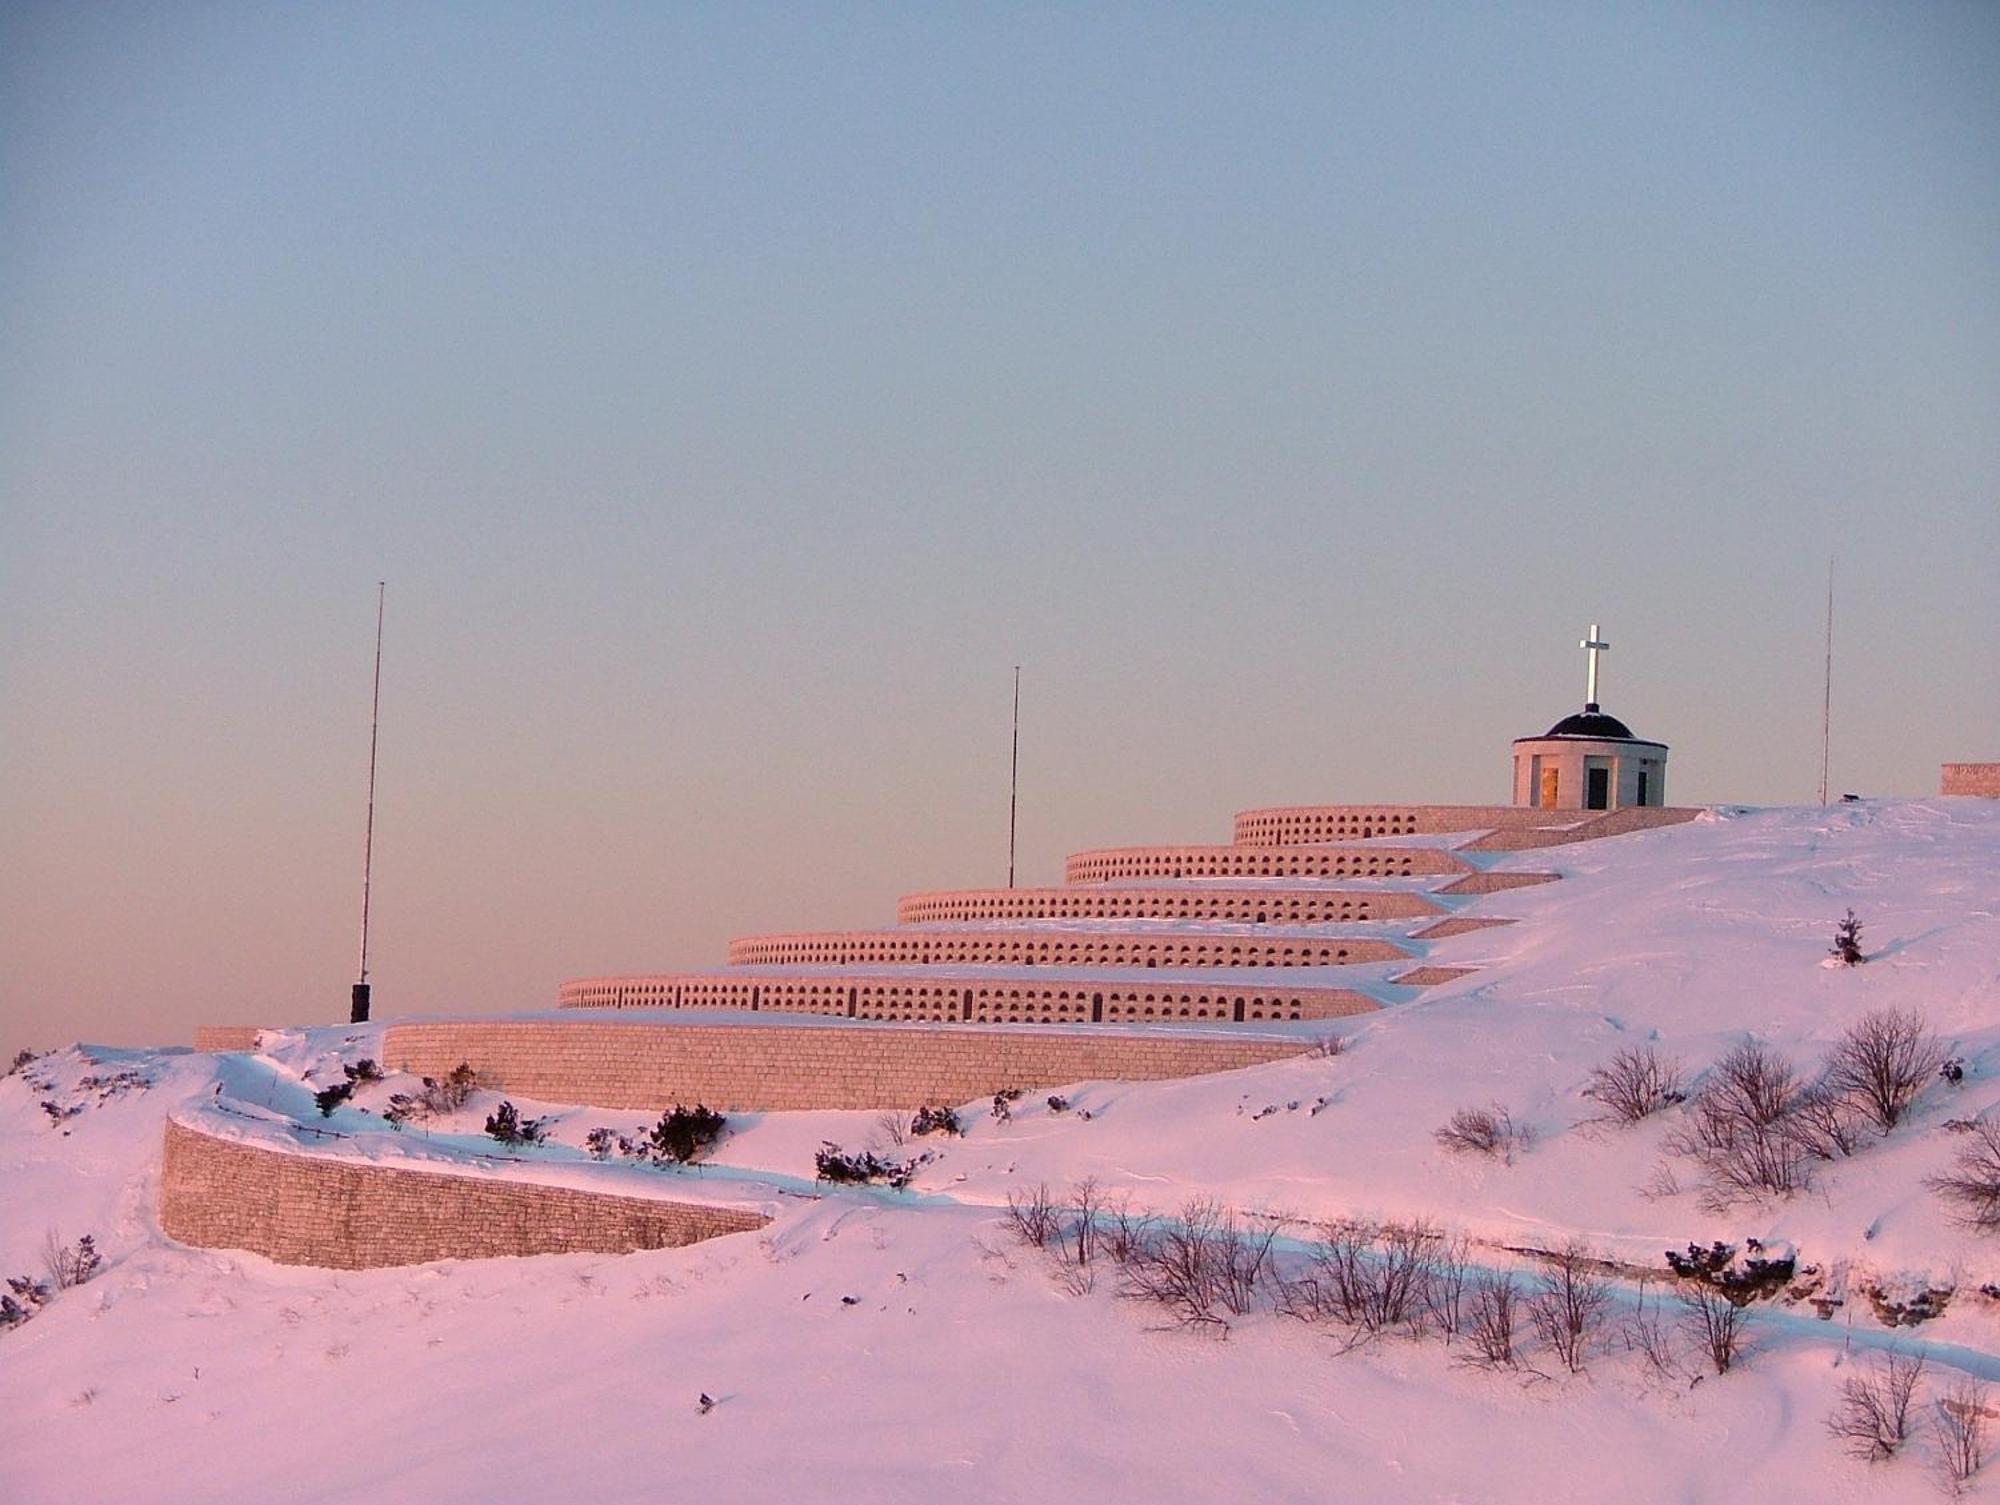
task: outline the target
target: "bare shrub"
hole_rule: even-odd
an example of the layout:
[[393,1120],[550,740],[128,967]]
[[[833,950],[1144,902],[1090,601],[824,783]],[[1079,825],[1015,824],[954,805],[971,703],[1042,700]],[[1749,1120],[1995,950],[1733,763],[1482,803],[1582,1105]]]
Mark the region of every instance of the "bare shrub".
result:
[[1114,1262],[1121,1266],[1129,1265],[1143,1250],[1151,1239],[1156,1220],[1149,1215],[1134,1214],[1129,1193],[1122,1193],[1117,1201],[1109,1206],[1104,1218],[1104,1247]]
[[1455,1111],[1446,1125],[1435,1131],[1434,1137],[1448,1152],[1486,1154],[1512,1165],[1515,1154],[1530,1142],[1531,1134],[1526,1128],[1515,1124],[1508,1109],[1496,1104],[1486,1108],[1462,1108]]
[[1428,1258],[1429,1268],[1423,1289],[1424,1306],[1431,1322],[1448,1344],[1459,1336],[1465,1326],[1465,1300],[1470,1272],[1470,1246],[1466,1237],[1438,1234],[1431,1246]]
[[1961,1146],[1949,1171],[1928,1180],[1929,1188],[1955,1206],[1956,1217],[1964,1226],[1983,1231],[2000,1231],[2000,1122],[1974,1121],[1967,1133],[1967,1142]]
[[1038,1183],[1032,1190],[1009,1192],[1007,1220],[1010,1229],[1021,1243],[1045,1249],[1060,1228],[1060,1213],[1046,1183]]
[[1947,1056],[1943,1045],[1916,1010],[1878,1010],[1863,1016],[1845,1031],[1827,1058],[1826,1082],[1861,1107],[1884,1134],[1896,1128],[1925,1087],[1936,1077]]
[[[1325,1237],[1311,1250],[1304,1274],[1281,1289],[1285,1310],[1311,1320],[1337,1320],[1371,1336],[1400,1326],[1418,1334],[1431,1315],[1431,1300],[1442,1237],[1434,1226],[1423,1222],[1376,1226],[1359,1221],[1329,1226]],[[1463,1245],[1457,1247],[1459,1290],[1464,1286]],[[1455,1291],[1451,1300],[1455,1323],[1459,1297]]]
[[1601,1272],[1598,1258],[1584,1244],[1573,1242],[1547,1257],[1528,1299],[1529,1316],[1536,1333],[1572,1374],[1581,1370],[1602,1324],[1610,1301],[1610,1285]]
[[1489,1368],[1512,1367],[1517,1364],[1516,1343],[1521,1291],[1511,1274],[1486,1272],[1477,1276],[1473,1282],[1470,1320],[1466,1330],[1471,1347],[1473,1362]]
[[1664,1108],[1686,1100],[1685,1075],[1680,1060],[1663,1056],[1651,1043],[1619,1051],[1607,1064],[1594,1069],[1581,1095],[1602,1105],[1608,1118],[1626,1124],[1637,1123]]
[[1332,1058],[1344,1055],[1346,1048],[1346,1037],[1337,1033],[1329,1033],[1316,1037],[1308,1054],[1318,1058]]
[[1662,1311],[1659,1298],[1651,1294],[1649,1284],[1641,1281],[1633,1308],[1620,1323],[1619,1335],[1625,1347],[1643,1360],[1658,1378],[1675,1379],[1679,1373],[1679,1361],[1672,1328]]
[[1102,1194],[1095,1178],[1084,1178],[1073,1185],[1069,1207],[1058,1213],[1056,1225],[1050,1241],[1056,1257],[1065,1270],[1065,1285],[1075,1294],[1082,1295],[1093,1289],[1102,1241],[1099,1219],[1103,1204]]
[[1966,1375],[1955,1380],[1935,1403],[1932,1412],[1932,1428],[1938,1451],[1938,1465],[1949,1492],[1959,1494],[1982,1465],[1990,1420],[1988,1387]]
[[1912,1400],[1926,1364],[1922,1355],[1896,1352],[1885,1355],[1867,1374],[1852,1374],[1843,1381],[1840,1399],[1826,1419],[1828,1432],[1845,1443],[1851,1456],[1866,1462],[1891,1459],[1909,1437]]
[[875,1128],[883,1143],[890,1148],[901,1148],[906,1144],[908,1133],[908,1122],[898,1110],[888,1110],[879,1114],[875,1122]]
[[66,1244],[52,1227],[45,1234],[42,1257],[49,1284],[56,1290],[68,1289],[86,1283],[99,1271],[103,1260],[96,1248],[93,1235],[83,1235],[72,1245]]
[[1784,1125],[1785,1130],[1804,1153],[1816,1159],[1831,1160],[1851,1155],[1860,1147],[1866,1123],[1863,1113],[1847,1095],[1825,1079],[1801,1093]]
[[1745,1332],[1749,1322],[1747,1309],[1736,1304],[1718,1288],[1704,1283],[1684,1282],[1678,1293],[1681,1309],[1681,1325],[1709,1361],[1717,1375],[1726,1374],[1742,1355]]
[[1703,1205],[1716,1211],[1773,1194],[1786,1195],[1806,1189],[1812,1180],[1808,1152],[1790,1121],[1807,1090],[1792,1063],[1766,1045],[1751,1040],[1729,1052],[1707,1073],[1690,1103],[1688,1118],[1667,1138],[1668,1149],[1698,1161],[1704,1169]]
[[1127,1294],[1165,1307],[1179,1325],[1211,1328],[1226,1336],[1228,1325],[1215,1309],[1224,1302],[1227,1281],[1223,1218],[1219,1204],[1209,1199],[1194,1199],[1185,1204],[1176,1218],[1165,1223],[1154,1238],[1142,1246],[1126,1269]]
[[1272,1274],[1271,1250],[1280,1227],[1278,1220],[1269,1218],[1260,1230],[1241,1229],[1232,1213],[1221,1229],[1222,1277],[1222,1300],[1230,1313],[1241,1316],[1255,1309],[1267,1280]]

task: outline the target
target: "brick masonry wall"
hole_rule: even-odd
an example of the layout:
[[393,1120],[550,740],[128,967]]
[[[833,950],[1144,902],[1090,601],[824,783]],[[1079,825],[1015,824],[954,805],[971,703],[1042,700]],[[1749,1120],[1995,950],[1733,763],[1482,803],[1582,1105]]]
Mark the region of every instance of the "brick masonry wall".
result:
[[546,1101],[659,1111],[674,1104],[701,1102],[724,1111],[902,1108],[973,1101],[1005,1088],[1042,1089],[1086,1079],[1159,1080],[1231,1070],[1298,1055],[1311,1048],[1309,1041],[1166,1035],[811,1026],[580,1019],[570,1020],[459,1020],[391,1025],[384,1033],[385,1065],[438,1077],[465,1061],[478,1071],[483,1085]]
[[259,1027],[247,1025],[199,1026],[194,1035],[194,1050],[209,1052],[230,1052],[249,1051],[255,1048]]
[[1940,794],[2000,798],[2000,763],[1986,762],[1982,763],[1948,763],[1941,766]]
[[167,1236],[196,1247],[247,1249],[283,1264],[358,1269],[405,1265],[447,1258],[480,1258],[572,1252],[620,1253],[675,1246],[760,1228],[770,1220],[758,1213],[736,1208],[584,1192],[570,1188],[351,1163],[331,1157],[288,1153],[217,1138],[170,1120],[166,1128],[159,1220]]

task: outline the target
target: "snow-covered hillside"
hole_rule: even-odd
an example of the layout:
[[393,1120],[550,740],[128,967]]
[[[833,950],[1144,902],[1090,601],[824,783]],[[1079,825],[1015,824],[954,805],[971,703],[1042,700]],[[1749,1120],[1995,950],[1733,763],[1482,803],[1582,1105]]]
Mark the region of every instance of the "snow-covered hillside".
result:
[[[1225,1076],[1145,1085],[1078,1084],[1060,1113],[1032,1093],[1005,1122],[964,1104],[965,1137],[920,1141],[934,1153],[908,1192],[815,1188],[812,1157],[823,1141],[888,1148],[877,1114],[740,1115],[706,1170],[613,1169],[621,1188],[748,1200],[776,1215],[765,1233],[623,1258],[567,1256],[332,1274],[166,1242],[155,1216],[162,1124],[168,1113],[211,1118],[242,1137],[290,1143],[333,1063],[371,1053],[370,1031],[299,1031],[255,1059],[91,1049],[57,1053],[0,1083],[0,1274],[39,1274],[44,1241],[94,1234],[107,1268],[0,1338],[0,1500],[586,1500],[969,1499],[1483,1501],[1936,1499],[1926,1436],[1888,1464],[1852,1462],[1821,1424],[1844,1382],[1889,1346],[1931,1354],[1930,1397],[1958,1373],[2000,1381],[2000,1235],[1965,1230],[1927,1186],[1969,1139],[1948,1125],[2000,1113],[2000,805],[1965,799],[1709,815],[1686,826],[1505,859],[1566,878],[1481,902],[1521,923],[1438,942],[1425,960],[1480,969],[1409,1004],[1339,1025],[1344,1049]],[[1583,1240],[1608,1260],[1663,1271],[1663,1250],[1716,1240],[1795,1252],[1808,1298],[1755,1304],[1748,1359],[1719,1378],[1690,1350],[1662,1374],[1618,1339],[1636,1284],[1624,1279],[1583,1374],[1571,1375],[1532,1344],[1520,1369],[1471,1366],[1463,1343],[1376,1337],[1259,1310],[1231,1321],[1226,1339],[1176,1327],[1106,1270],[1088,1292],[1009,1232],[1006,1200],[1042,1183],[1060,1196],[1080,1180],[1163,1215],[1210,1196],[1246,1219],[1283,1215],[1286,1258],[1299,1259],[1327,1219],[1428,1220],[1470,1237],[1477,1266],[1535,1272],[1521,1251]],[[1698,1075],[1749,1037],[1811,1073],[1850,1023],[1888,1008],[1919,1011],[1966,1075],[1928,1087],[1904,1124],[1810,1168],[1808,1190],[1714,1210],[1701,1195],[1699,1166],[1668,1148],[1688,1108],[1613,1128],[1581,1090],[1619,1049],[1648,1043]],[[427,1137],[391,1134],[371,1113],[398,1083],[367,1087],[330,1122],[350,1135],[323,1153],[452,1160],[482,1155],[489,1093]],[[558,1120],[552,1142],[506,1172],[550,1181],[605,1175],[579,1148],[592,1126],[630,1131],[645,1115],[521,1102]],[[1492,1104],[1533,1133],[1513,1159],[1446,1154],[1432,1136],[1457,1108]],[[1836,922],[1850,906],[1864,923],[1865,966],[1823,966]],[[1879,1311],[1929,1289],[1944,1312],[1915,1327],[1885,1327]]]

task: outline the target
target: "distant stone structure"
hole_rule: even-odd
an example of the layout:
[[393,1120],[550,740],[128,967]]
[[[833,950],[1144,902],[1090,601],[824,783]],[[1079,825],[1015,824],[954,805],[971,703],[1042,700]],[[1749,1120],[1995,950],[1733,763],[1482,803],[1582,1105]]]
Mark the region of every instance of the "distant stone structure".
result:
[[1514,804],[1519,807],[1553,810],[1607,811],[1665,806],[1666,745],[1636,737],[1622,721],[1603,712],[1598,700],[1598,656],[1611,646],[1599,638],[1596,624],[1580,645],[1590,657],[1584,710],[1565,717],[1541,735],[1516,739],[1514,746]]
[[1945,763],[1941,769],[1940,793],[1944,795],[1958,795],[2000,799],[2000,762]]

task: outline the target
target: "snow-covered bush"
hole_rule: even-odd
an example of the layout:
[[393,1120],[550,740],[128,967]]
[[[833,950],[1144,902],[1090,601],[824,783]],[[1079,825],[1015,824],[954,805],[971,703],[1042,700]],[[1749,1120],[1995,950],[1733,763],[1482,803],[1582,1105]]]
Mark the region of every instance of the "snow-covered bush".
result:
[[1608,1063],[1593,1070],[1581,1096],[1601,1104],[1610,1120],[1626,1124],[1637,1123],[1661,1109],[1684,1101],[1686,1096],[1684,1072],[1680,1060],[1663,1056],[1651,1043],[1619,1051]]
[[913,1136],[923,1136],[936,1133],[957,1136],[964,1132],[957,1112],[950,1106],[926,1106],[919,1109],[910,1122],[908,1133]]
[[1208,1328],[1226,1336],[1229,1325],[1222,1312],[1240,1316],[1253,1309],[1271,1269],[1270,1251],[1279,1225],[1274,1221],[1260,1231],[1247,1231],[1214,1199],[1194,1198],[1184,1204],[1177,1215],[1159,1225],[1156,1235],[1142,1244],[1125,1270],[1127,1296],[1161,1305],[1181,1326]]
[[1950,1170],[1929,1180],[1931,1189],[1953,1205],[1958,1220],[1966,1226],[1984,1231],[2000,1231],[2000,1123],[1974,1120]]
[[825,1141],[815,1156],[816,1179],[837,1184],[859,1184],[884,1183],[899,1190],[907,1185],[916,1168],[915,1163],[886,1159],[866,1150],[850,1154],[834,1142]]
[[1840,1399],[1825,1421],[1830,1433],[1845,1443],[1852,1457],[1865,1461],[1884,1461],[1894,1456],[1909,1436],[1913,1398],[1926,1365],[1922,1355],[1896,1352],[1881,1356],[1869,1372],[1849,1375],[1842,1384]]
[[1023,1088],[1006,1088],[995,1093],[992,1100],[990,1116],[1001,1123],[1011,1121],[1013,1103],[1017,1102],[1023,1095]]
[[1496,1104],[1486,1108],[1463,1108],[1456,1110],[1446,1124],[1435,1131],[1434,1137],[1441,1146],[1451,1153],[1478,1153],[1498,1158],[1511,1165],[1516,1153],[1527,1146],[1532,1137],[1528,1128],[1515,1124],[1507,1107]]
[[523,1119],[510,1101],[502,1101],[485,1122],[485,1132],[496,1141],[511,1146],[540,1144],[546,1135],[548,1121],[544,1119]]
[[1863,1016],[1844,1033],[1828,1056],[1824,1081],[1828,1087],[1859,1106],[1884,1134],[1895,1128],[1947,1059],[1943,1045],[1915,1010],[1878,1010]]

